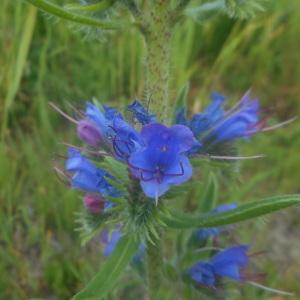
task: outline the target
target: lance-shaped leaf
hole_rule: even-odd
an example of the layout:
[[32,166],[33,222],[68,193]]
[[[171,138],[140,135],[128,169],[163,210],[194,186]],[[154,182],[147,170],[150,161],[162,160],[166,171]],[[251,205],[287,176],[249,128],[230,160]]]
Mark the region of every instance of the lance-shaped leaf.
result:
[[93,300],[99,300],[105,298],[109,292],[113,289],[118,279],[121,274],[125,269],[138,249],[139,243],[137,239],[133,236],[124,236],[118,243],[112,254],[102,266],[99,272],[88,284],[85,288],[73,297],[73,300],[81,300],[86,299]]
[[207,214],[194,215],[185,213],[171,212],[168,214],[161,214],[162,221],[168,226],[174,228],[192,228],[211,227],[223,225],[231,224],[250,219],[257,217],[276,211],[295,205],[300,204],[300,195],[283,195],[268,198],[241,205],[237,208],[226,212],[214,214],[209,213]]
[[28,2],[37,7],[43,11],[60,18],[77,23],[92,26],[105,30],[122,29],[135,24],[131,23],[122,21],[102,21],[82,15],[77,14],[67,10],[61,7],[46,0],[25,0]]

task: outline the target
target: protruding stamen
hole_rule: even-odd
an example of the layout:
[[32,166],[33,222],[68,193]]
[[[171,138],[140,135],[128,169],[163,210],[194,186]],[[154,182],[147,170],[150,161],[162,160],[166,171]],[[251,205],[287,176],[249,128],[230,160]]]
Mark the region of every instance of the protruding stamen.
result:
[[281,295],[288,296],[293,296],[296,294],[289,292],[288,292],[276,289],[265,286],[252,281],[248,281],[246,282],[256,287],[260,288],[269,292]]
[[297,116],[295,117],[294,117],[283,122],[276,124],[272,126],[265,127],[260,130],[261,132],[265,132],[270,131],[275,129],[280,128],[293,122],[298,119],[298,116]]
[[89,153],[90,154],[98,156],[108,156],[112,157],[112,155],[106,152],[96,151],[91,150],[81,147],[68,143],[63,142],[59,142],[59,144],[64,145],[68,147],[74,148],[80,151],[84,151]]
[[156,187],[155,196],[155,204],[157,207],[159,198],[158,195],[158,191]]
[[49,105],[55,110],[67,119],[72,122],[76,124],[78,124],[78,121],[73,118],[72,117],[68,115],[55,105],[54,103],[50,102],[49,101]]
[[266,155],[262,154],[251,156],[219,156],[211,155],[207,154],[209,155],[202,155],[203,157],[211,159],[222,160],[240,160],[257,159],[266,157]]
[[59,168],[55,166],[53,168],[59,180],[61,181],[68,186],[70,186],[70,176],[64,172],[64,171]]

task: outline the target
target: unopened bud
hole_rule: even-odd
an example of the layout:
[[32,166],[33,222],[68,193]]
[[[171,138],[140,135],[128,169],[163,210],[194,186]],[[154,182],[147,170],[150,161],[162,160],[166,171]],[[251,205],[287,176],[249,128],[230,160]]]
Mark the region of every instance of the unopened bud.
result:
[[86,194],[88,195],[85,195],[83,200],[85,208],[91,213],[93,214],[97,214],[103,211],[104,207],[105,201],[101,196],[92,195]]
[[77,133],[80,139],[84,142],[90,145],[94,146],[98,145],[101,140],[102,139],[101,134],[95,125],[91,122],[87,120],[80,120],[77,126]]

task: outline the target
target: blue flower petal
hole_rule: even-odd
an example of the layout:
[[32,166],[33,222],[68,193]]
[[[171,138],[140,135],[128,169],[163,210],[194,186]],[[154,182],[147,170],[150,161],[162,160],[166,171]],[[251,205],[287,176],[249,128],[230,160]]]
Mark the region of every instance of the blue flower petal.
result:
[[141,180],[140,183],[143,190],[143,191],[147,197],[154,198],[154,199],[159,197],[161,196],[169,190],[170,186],[169,182],[163,181],[161,183],[157,182],[157,180],[153,179],[155,180],[144,181],[146,180]]
[[191,178],[192,174],[192,168],[191,164],[186,156],[182,155],[179,155],[178,159],[176,159],[176,164],[173,164],[172,166],[165,170],[165,181],[169,183],[169,184],[178,185],[183,183],[187,181]]
[[213,271],[213,267],[211,263],[207,262],[199,262],[191,268],[189,270],[190,275],[193,280],[194,280],[199,284],[205,285],[208,286],[213,286],[215,283],[216,279],[215,275]]
[[138,132],[129,124],[124,120],[119,118],[115,118],[113,122],[113,126],[114,133],[113,144],[115,152],[118,158],[127,160],[126,159],[130,156],[130,154],[135,152],[141,148],[143,144],[142,138]]
[[221,276],[226,276],[238,280],[240,279],[239,274],[239,269],[247,266],[249,262],[249,259],[247,255],[247,252],[249,248],[249,245],[239,245],[223,250],[213,257],[211,261],[214,268],[215,273]]
[[89,160],[85,157],[77,150],[73,148],[69,148],[69,158],[66,162],[66,170],[74,174],[71,180],[72,187],[83,190],[83,191],[99,193],[104,196],[108,195],[114,197],[120,196],[120,192],[113,187],[109,182],[108,184],[107,178],[113,179],[113,176],[109,174],[105,169],[98,168]]

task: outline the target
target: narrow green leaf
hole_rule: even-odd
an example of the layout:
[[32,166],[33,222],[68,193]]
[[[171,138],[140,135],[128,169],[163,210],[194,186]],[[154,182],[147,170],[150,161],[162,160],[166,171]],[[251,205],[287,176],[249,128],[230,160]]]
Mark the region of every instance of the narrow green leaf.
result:
[[74,300],[81,300],[86,299],[93,300],[99,300],[105,298],[108,293],[113,289],[118,279],[121,274],[125,269],[130,262],[133,256],[136,252],[138,248],[139,244],[138,240],[133,236],[124,236],[118,243],[115,249],[112,254],[102,266],[99,272],[90,282],[86,287],[72,298]]
[[82,15],[76,14],[61,7],[46,0],[25,0],[33,5],[46,12],[57,17],[70,21],[81,24],[97,27],[105,30],[122,29],[129,26],[134,25],[134,23],[132,23],[121,21],[102,21]]
[[21,38],[18,43],[18,48],[16,56],[16,60],[15,65],[11,65],[13,69],[11,73],[12,74],[11,79],[4,102],[3,116],[2,123],[2,136],[3,138],[6,128],[8,119],[8,115],[11,107],[16,97],[21,81],[22,77],[26,64],[34,31],[36,19],[37,10],[33,6],[27,10],[26,18],[23,25],[22,30]]
[[207,212],[212,209],[215,205],[217,200],[218,194],[219,185],[218,187],[218,181],[214,173],[211,172],[209,175],[206,188],[204,192],[203,196],[200,203],[200,211],[203,212]]
[[163,221],[167,226],[178,229],[183,228],[192,228],[211,227],[235,223],[257,217],[276,211],[295,205],[300,204],[300,195],[282,195],[268,198],[241,205],[237,208],[223,213],[213,214],[192,215],[185,213],[186,214],[181,213],[173,212],[168,215],[161,215]]

